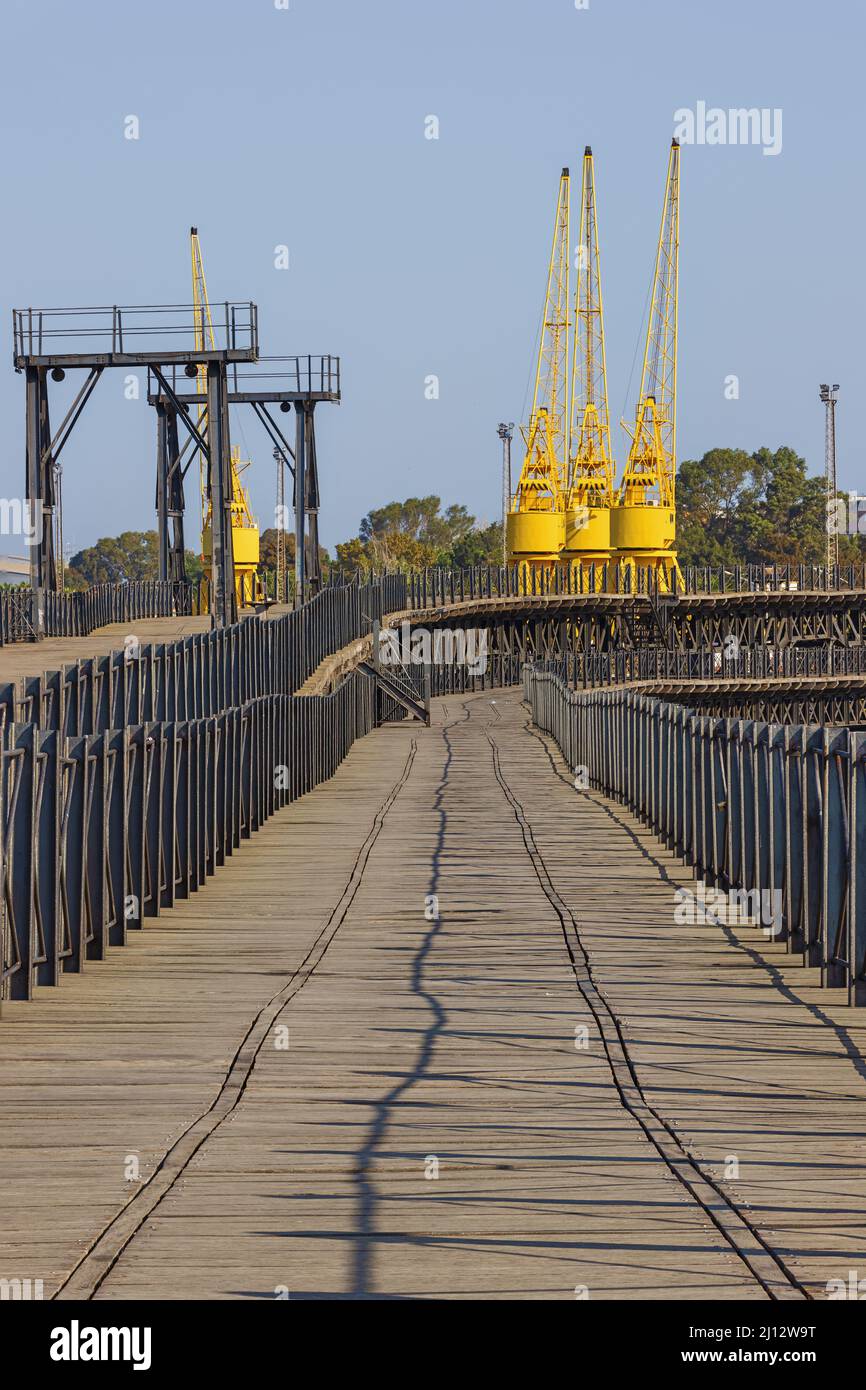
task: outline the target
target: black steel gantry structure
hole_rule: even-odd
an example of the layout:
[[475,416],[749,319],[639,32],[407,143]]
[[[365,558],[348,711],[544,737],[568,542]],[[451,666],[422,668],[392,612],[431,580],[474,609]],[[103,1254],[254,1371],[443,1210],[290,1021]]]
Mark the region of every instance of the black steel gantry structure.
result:
[[[105,368],[147,367],[150,378],[157,380],[175,414],[171,426],[176,431],[179,418],[208,463],[208,484],[213,504],[213,582],[211,586],[211,617],[217,627],[237,621],[231,526],[231,486],[228,370],[258,360],[258,317],[255,303],[225,301],[214,323],[217,346],[208,350],[195,346],[195,305],[114,306],[13,310],[14,368],[26,376],[26,503],[38,520],[31,550],[31,585],[34,595],[34,629],[39,636],[44,628],[44,593],[58,591],[57,558],[54,553],[55,464]],[[206,401],[212,428],[206,441],[179,402],[164,372],[182,370],[187,378],[196,376],[200,365],[207,369]],[[50,427],[49,380],[62,381],[68,369],[88,372],[55,435]],[[176,554],[178,535],[183,556],[181,479],[172,478],[161,504],[161,544],[171,516],[175,518],[173,545]],[[182,582],[183,569],[173,577]]]
[[[340,358],[330,355],[258,357],[255,367],[241,371],[236,362],[228,367],[228,405],[250,405],[292,474],[295,527],[295,603],[300,604],[306,591],[316,593],[321,587],[318,534],[319,489],[315,429],[315,407],[321,402],[340,403]],[[175,368],[148,373],[148,400],[157,411],[157,490],[160,549],[160,579],[172,579],[183,570],[183,480],[202,443],[193,429],[183,449],[179,448],[178,416],[184,418],[189,429],[190,406],[206,404],[210,410],[208,398],[197,389],[190,391]],[[279,423],[266,407],[276,403],[284,415],[295,409],[295,442],[292,448]]]

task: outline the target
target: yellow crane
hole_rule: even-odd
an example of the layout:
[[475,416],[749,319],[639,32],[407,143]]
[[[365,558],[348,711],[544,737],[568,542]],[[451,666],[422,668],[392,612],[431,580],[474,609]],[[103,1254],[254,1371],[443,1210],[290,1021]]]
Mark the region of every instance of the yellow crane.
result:
[[[263,583],[258,572],[260,556],[259,530],[250,508],[248,495],[240,480],[242,472],[249,466],[249,461],[241,461],[239,445],[231,448],[231,519],[235,590],[239,608],[264,600]],[[197,229],[190,228],[195,346],[202,351],[215,348],[215,338]],[[212,511],[206,458],[200,456],[200,489],[202,514],[202,559],[210,578],[212,547]],[[197,373],[198,393],[207,395],[207,369],[200,363]],[[207,414],[206,405],[200,404],[198,408],[198,432],[206,438]]]
[[633,429],[622,422],[633,440],[611,517],[611,541],[616,558],[628,572],[641,568],[654,571],[660,590],[672,590],[680,574],[675,549],[676,402],[679,217],[679,144],[671,142],[640,389]]
[[589,145],[584,151],[576,288],[574,304],[574,338],[571,385],[570,436],[568,454],[569,465],[565,507],[565,541],[561,559],[570,563],[581,588],[590,582],[591,566],[595,562],[596,585],[601,583],[600,566],[610,558],[610,520],[614,497],[614,466],[610,437],[599,243],[593,155]]
[[568,168],[563,168],[560,179],[531,412],[528,425],[523,429],[526,451],[512,506],[506,520],[506,545],[509,561],[520,563],[525,571],[542,570],[557,562],[565,540],[565,491],[567,483],[570,427],[570,396],[568,388],[570,312],[569,277],[570,194]]

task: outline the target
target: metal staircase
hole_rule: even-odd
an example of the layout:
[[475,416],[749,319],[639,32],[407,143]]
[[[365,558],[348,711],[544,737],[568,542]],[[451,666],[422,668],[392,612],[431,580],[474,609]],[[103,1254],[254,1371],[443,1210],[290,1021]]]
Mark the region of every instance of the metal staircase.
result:
[[372,660],[359,663],[359,669],[375,679],[378,687],[384,695],[399,704],[411,716],[430,726],[429,676],[423,666],[411,667],[392,656],[386,663],[380,659],[379,620],[373,620]]

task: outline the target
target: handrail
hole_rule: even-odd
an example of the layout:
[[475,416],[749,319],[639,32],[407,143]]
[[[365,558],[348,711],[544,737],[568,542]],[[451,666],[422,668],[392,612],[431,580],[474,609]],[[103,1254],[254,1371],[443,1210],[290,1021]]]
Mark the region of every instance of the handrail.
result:
[[698,922],[731,922],[730,905],[748,907],[747,915],[809,964],[820,967],[822,985],[847,987],[849,1004],[866,1005],[866,860],[859,847],[866,842],[866,735],[858,731],[708,716],[655,697],[626,690],[574,690],[555,672],[527,665],[524,671],[524,693],[536,725],[553,736],[575,777],[576,790],[594,789],[628,807],[659,839],[694,871],[696,893],[671,904],[671,926],[676,923],[675,907],[699,912]]
[[77,970],[121,944],[150,916],[195,891],[274,811],[331,776],[355,740],[373,728],[384,706],[374,678],[355,670],[331,694],[296,698],[293,694],[324,657],[369,630],[371,619],[405,602],[405,583],[393,576],[375,582],[327,588],[298,610],[266,621],[260,618],[165,643],[137,643],[133,627],[122,650],[67,664],[63,669],[0,688],[0,997],[31,998],[36,985],[57,983],[64,970]]

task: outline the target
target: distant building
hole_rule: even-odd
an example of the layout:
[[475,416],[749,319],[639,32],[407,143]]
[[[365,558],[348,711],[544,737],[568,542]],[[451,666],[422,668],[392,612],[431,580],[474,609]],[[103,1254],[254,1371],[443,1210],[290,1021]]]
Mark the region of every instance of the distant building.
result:
[[27,557],[4,555],[0,555],[0,585],[6,584],[13,585],[28,584],[30,579],[30,562]]

